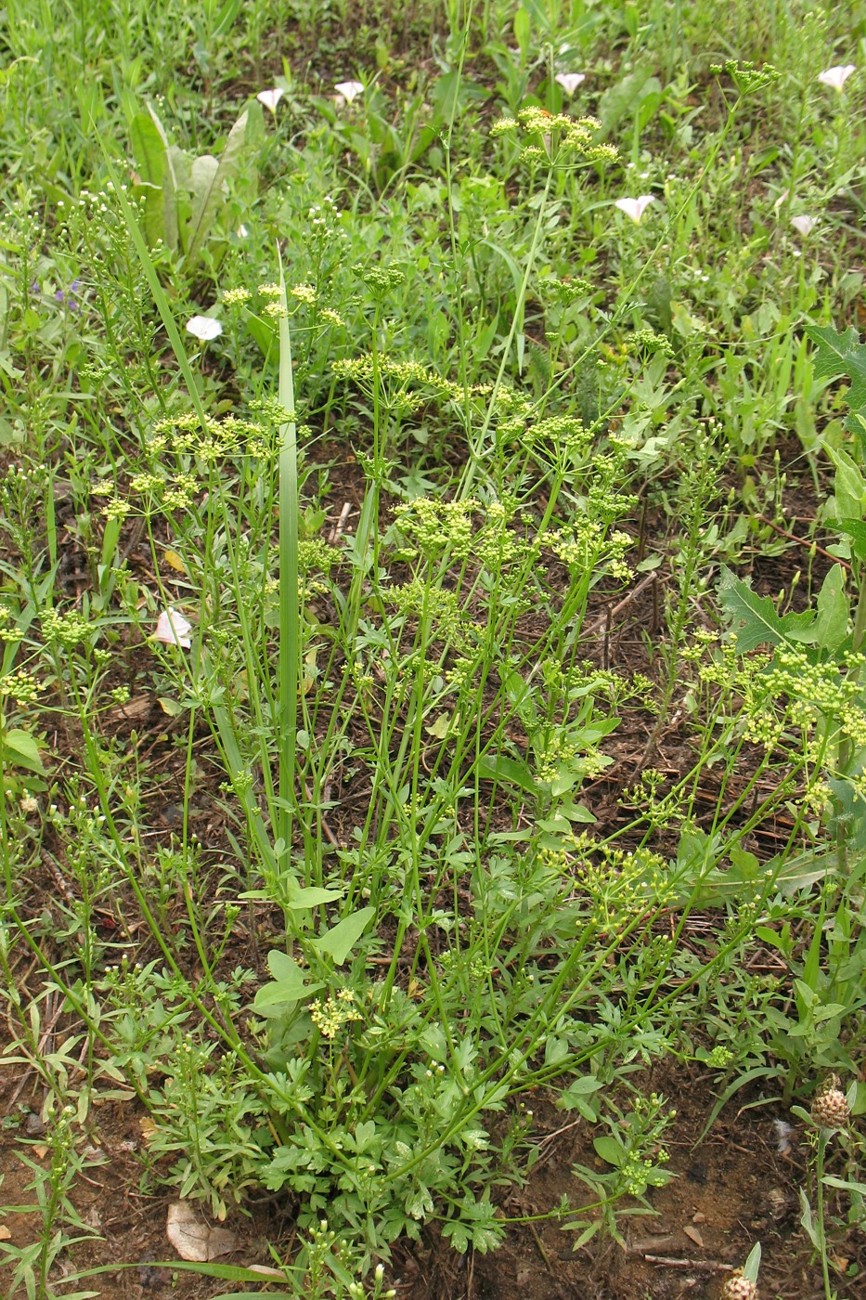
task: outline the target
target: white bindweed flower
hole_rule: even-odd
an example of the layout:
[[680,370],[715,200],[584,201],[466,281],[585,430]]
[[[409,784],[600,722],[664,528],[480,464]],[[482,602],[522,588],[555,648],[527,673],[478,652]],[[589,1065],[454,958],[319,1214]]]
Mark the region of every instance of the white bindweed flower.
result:
[[365,87],[360,81],[354,80],[338,83],[333,87],[349,104],[357,97],[364,92]]
[[614,206],[628,216],[638,225],[641,221],[644,213],[649,204],[654,201],[653,196],[643,195],[636,198],[626,198],[615,201]]
[[803,215],[798,215],[791,218],[791,224],[801,236],[806,237],[810,235],[818,223],[818,218],[813,216]]
[[189,319],[186,326],[187,332],[200,341],[205,342],[214,340],[222,334],[223,328],[219,321],[209,316],[196,315]]
[[856,71],[855,65],[836,65],[818,74],[818,80],[823,84],[838,91],[841,91],[845,83],[852,73]]
[[159,614],[156,630],[153,635],[154,639],[168,645],[176,645],[183,648],[188,648],[192,645],[189,635],[192,629],[191,624],[181,615],[171,607]]
[[555,77],[555,81],[561,86],[567,95],[572,96],[576,90],[585,79],[585,74],[575,73],[560,73]]
[[285,92],[281,87],[275,87],[275,88],[264,90],[258,93],[255,98],[275,115],[277,106]]

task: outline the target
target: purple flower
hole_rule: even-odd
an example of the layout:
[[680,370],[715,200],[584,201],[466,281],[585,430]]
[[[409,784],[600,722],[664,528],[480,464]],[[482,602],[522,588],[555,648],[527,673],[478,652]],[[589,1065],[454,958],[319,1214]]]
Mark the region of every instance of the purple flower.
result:
[[57,302],[66,306],[73,312],[78,312],[80,309],[80,304],[75,296],[80,288],[81,280],[76,277],[65,292],[61,288],[56,291],[54,296]]

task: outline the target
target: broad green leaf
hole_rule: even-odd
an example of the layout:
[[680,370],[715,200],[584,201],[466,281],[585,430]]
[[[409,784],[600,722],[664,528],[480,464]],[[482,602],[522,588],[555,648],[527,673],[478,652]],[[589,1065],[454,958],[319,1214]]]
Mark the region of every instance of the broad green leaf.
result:
[[[482,245],[490,249],[502,259],[508,268],[512,276],[517,318],[515,324],[515,334],[518,350],[521,345],[521,339],[525,342],[524,326],[525,308],[526,304],[522,292],[523,271],[516,259],[503,245],[488,238],[480,241]],[[518,358],[521,363],[523,358]]]
[[530,771],[526,764],[501,755],[482,756],[478,764],[478,774],[480,778],[508,782],[517,786],[532,795],[537,795],[538,789]]
[[651,66],[647,64],[634,70],[607,90],[600,99],[597,113],[605,135],[609,135],[623,116],[636,112],[644,95],[661,90],[660,82],[652,75]]
[[547,1038],[545,1044],[545,1048],[544,1061],[546,1066],[554,1065],[566,1059],[569,1054],[569,1044],[567,1040],[551,1033]]
[[[550,793],[557,798],[571,790],[577,785],[582,784],[587,774],[587,767],[585,758],[578,756],[569,761],[560,763],[557,767],[555,774],[549,782]],[[601,770],[612,764],[615,760],[609,756],[595,753],[593,757],[592,764],[594,771]]]
[[502,1243],[504,1235],[504,1228],[496,1227],[489,1225],[478,1225],[473,1228],[472,1235],[472,1242],[474,1250],[481,1254],[485,1254],[496,1250]]
[[131,148],[137,171],[143,183],[148,186],[161,187],[165,166],[166,141],[152,114],[142,112],[135,115],[130,127]]
[[338,900],[342,895],[342,891],[336,890],[329,890],[317,887],[301,887],[291,883],[287,891],[287,907],[291,910],[308,910],[321,905]]
[[817,599],[817,615],[814,627],[815,636],[814,641],[821,649],[833,652],[838,651],[849,635],[850,605],[844,589],[845,579],[844,572],[841,566],[837,564],[832,567],[826,576]]
[[831,1187],[853,1193],[859,1196],[866,1196],[866,1183],[850,1180],[843,1179],[832,1175],[825,1175],[823,1179],[824,1184]]
[[441,714],[431,723],[425,725],[425,733],[436,739],[442,740],[446,738],[451,730],[453,715],[446,712]]
[[572,822],[583,824],[595,824],[596,818],[585,805],[567,800],[561,801],[558,805],[558,814]]
[[459,1220],[453,1220],[445,1223],[442,1228],[442,1235],[450,1241],[451,1246],[461,1255],[465,1254],[469,1243],[469,1237],[467,1229]]
[[743,1270],[744,1277],[753,1283],[757,1283],[760,1267],[762,1253],[761,1242],[756,1242],[755,1246],[751,1250],[746,1260]]
[[513,30],[520,54],[522,63],[527,63],[531,33],[531,22],[529,14],[525,8],[521,5],[515,14],[513,21]]
[[132,121],[130,131],[132,152],[141,181],[144,200],[144,227],[148,245],[153,247],[159,239],[165,239],[165,223],[163,181],[166,165],[166,153],[164,139],[150,113],[138,113]]
[[214,37],[221,37],[227,35],[234,23],[241,8],[242,0],[226,0],[217,16],[211,32]]
[[603,1086],[603,1082],[595,1076],[589,1075],[579,1077],[571,1082],[566,1090],[561,1096],[560,1101],[564,1098],[576,1095],[587,1095],[596,1092]]
[[[805,853],[799,853],[794,857],[785,857],[784,865],[775,877],[776,885],[782,898],[790,898],[801,889],[810,889],[836,870],[836,849],[814,851],[810,849]],[[765,870],[770,873],[778,859],[774,859],[766,865]]]
[[555,775],[550,780],[550,791],[553,797],[558,797],[572,789],[577,784],[581,783],[583,778],[583,772],[576,764],[562,763],[557,767]]
[[833,494],[836,514],[841,518],[849,518],[860,519],[866,508],[866,482],[856,462],[843,450],[834,447],[827,443],[825,449],[835,467]]
[[808,1195],[805,1188],[798,1188],[801,1212],[800,1223],[813,1246],[818,1249],[825,1245],[822,1239],[822,1233],[816,1228]]
[[807,325],[804,331],[817,348],[813,361],[814,371],[817,378],[829,380],[845,376],[851,381],[848,397],[849,406],[856,411],[866,406],[866,346],[860,343],[859,335],[855,327],[849,327],[843,334],[830,327]]
[[463,68],[455,67],[435,78],[427,94],[427,99],[433,109],[431,125],[436,128],[461,115],[471,103],[483,101],[489,97],[490,91],[485,87],[468,79],[464,74]]
[[602,1081],[592,1076],[584,1076],[575,1079],[559,1097],[556,1102],[558,1108],[569,1111],[576,1110],[591,1123],[595,1123],[597,1119],[597,1104],[592,1101],[593,1095],[604,1086]]
[[313,941],[319,952],[330,956],[337,966],[344,963],[369,923],[375,915],[375,907],[368,906],[337,923],[336,925]]
[[297,978],[303,981],[305,977],[303,970],[296,961],[280,950],[273,949],[268,952],[267,962],[268,968],[275,981],[291,981]]
[[29,732],[16,728],[12,728],[2,731],[2,757],[7,761],[31,771],[38,773],[44,773],[44,768],[36,740]]
[[862,562],[866,562],[866,522],[860,519],[852,518],[848,519],[837,519],[834,526],[839,531],[851,538],[853,544],[851,549],[855,557]]
[[620,1168],[624,1162],[626,1156],[626,1152],[622,1145],[611,1136],[602,1135],[593,1140],[593,1146],[598,1156],[607,1163],[616,1168]]
[[501,672],[501,680],[509,701],[514,708],[517,715],[523,724],[531,730],[537,723],[537,711],[535,706],[533,689],[519,673],[512,669],[506,669]]
[[307,983],[306,972],[291,958],[279,950],[271,950],[268,955],[268,967],[275,979],[261,986],[257,992],[253,1002],[253,1008],[259,1015],[270,1016],[281,1014],[282,1009],[310,996],[324,986],[321,982]]
[[754,881],[758,879],[761,873],[760,861],[754,854],[736,845],[732,845],[728,851],[730,867],[725,879],[739,883]]
[[176,156],[180,151],[170,144],[161,122],[152,105],[148,104],[148,111],[162,141],[164,156],[164,165],[161,182],[162,190],[162,204],[163,226],[161,235],[167,247],[173,252],[177,249],[179,235],[177,209],[177,199]]
[[275,353],[277,346],[277,337],[272,325],[259,317],[244,307],[240,313],[249,333],[258,347],[261,354],[266,361]]
[[219,160],[211,154],[203,154],[193,159],[190,171],[190,183],[192,202],[189,231],[191,242],[200,227],[209,205],[212,206],[213,189],[219,168]]
[[253,1001],[253,1009],[257,1015],[272,1018],[284,1015],[287,1009],[306,999],[325,986],[320,982],[300,986],[295,983],[279,981],[269,981],[258,990]]
[[405,1202],[405,1208],[410,1217],[419,1221],[423,1220],[434,1212],[434,1202],[429,1190],[426,1186],[422,1185],[409,1192]]
[[664,99],[664,95],[659,80],[654,77],[642,88],[640,100],[636,114],[638,130],[643,131],[657,111]]
[[729,569],[723,567],[719,589],[719,598],[726,617],[736,637],[738,651],[746,653],[764,644],[773,645],[809,641],[816,615],[811,610],[800,614],[789,613],[780,618],[771,599],[757,595],[749,584],[735,577]]
[[376,1122],[372,1120],[359,1122],[355,1127],[354,1136],[354,1148],[356,1152],[360,1153],[371,1148],[375,1145],[377,1136]]
[[499,315],[495,312],[486,324],[479,322],[475,338],[469,345],[472,354],[478,362],[486,358],[497,335],[499,327]]
[[[203,188],[197,191],[195,175],[193,181],[193,189],[196,196],[191,223],[188,253],[190,259],[194,260],[210,233],[220,206],[224,203],[229,181],[236,170],[244,147],[249,112],[245,110],[239,117],[230,131],[216,168],[211,171],[210,167],[200,169],[198,176]],[[194,173],[202,159],[197,159],[192,168]]]

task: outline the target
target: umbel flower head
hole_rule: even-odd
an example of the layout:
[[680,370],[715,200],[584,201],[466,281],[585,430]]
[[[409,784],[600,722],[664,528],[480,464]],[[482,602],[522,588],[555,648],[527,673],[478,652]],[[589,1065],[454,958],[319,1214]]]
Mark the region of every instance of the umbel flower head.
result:
[[841,91],[846,81],[856,70],[855,65],[835,65],[818,74],[818,81],[836,91]]
[[574,118],[562,113],[555,114],[534,105],[520,110],[515,118],[505,117],[494,123],[490,132],[492,138],[514,133],[528,137],[529,142],[523,145],[520,156],[524,161],[547,162],[554,166],[565,166],[576,163],[608,163],[617,161],[617,150],[609,144],[595,142],[595,137],[600,127],[598,120],[588,116]]

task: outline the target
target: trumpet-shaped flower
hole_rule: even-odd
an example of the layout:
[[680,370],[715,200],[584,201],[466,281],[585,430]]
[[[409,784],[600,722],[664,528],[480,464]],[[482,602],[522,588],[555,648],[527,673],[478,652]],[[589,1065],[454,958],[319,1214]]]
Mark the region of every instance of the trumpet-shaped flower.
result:
[[584,74],[572,72],[558,74],[554,79],[562,88],[568,96],[572,96],[582,82],[586,79]]
[[212,341],[222,334],[223,328],[219,321],[209,316],[196,315],[189,319],[186,326],[187,332],[197,339],[202,342]]
[[823,84],[838,91],[841,91],[846,81],[856,70],[855,65],[838,65],[829,68],[818,74],[818,80]]
[[365,87],[360,81],[355,80],[351,80],[335,84],[334,88],[349,104],[364,91]]
[[625,198],[616,201],[614,206],[628,216],[638,225],[641,221],[644,213],[649,204],[654,201],[653,196],[643,195],[636,198]]
[[191,625],[182,615],[172,608],[160,612],[153,638],[161,643],[187,648],[191,647],[191,642],[189,634],[192,630]]
[[275,115],[277,106],[285,92],[282,88],[277,87],[260,91],[255,98]]
[[791,224],[801,236],[808,237],[812,232],[818,223],[818,218],[813,216],[805,215],[798,215],[791,218]]

